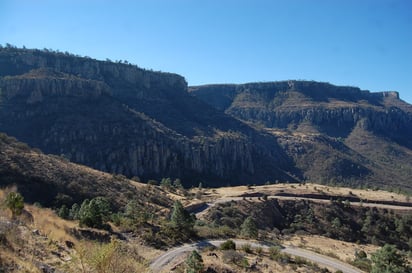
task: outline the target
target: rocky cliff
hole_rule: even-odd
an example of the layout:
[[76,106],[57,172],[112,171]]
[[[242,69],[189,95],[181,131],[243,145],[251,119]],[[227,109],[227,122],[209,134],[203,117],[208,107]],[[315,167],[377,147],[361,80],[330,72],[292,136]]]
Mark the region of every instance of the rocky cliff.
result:
[[202,182],[214,186],[231,184],[262,183],[269,181],[295,181],[312,180],[318,182],[411,189],[412,167],[412,106],[400,100],[397,92],[389,91],[374,93],[353,87],[336,86],[326,83],[303,81],[290,81],[233,85],[211,85],[188,88],[184,78],[175,74],[149,71],[127,63],[100,61],[58,52],[9,48],[0,48],[0,130],[48,153],[61,155],[72,161],[104,171],[149,179],[166,177],[181,178],[187,186]]
[[262,183],[269,179],[296,180],[287,174],[293,169],[290,159],[278,144],[275,136],[260,132],[193,97],[187,91],[187,85],[183,77],[173,74],[148,71],[129,64],[100,61],[59,53],[34,50],[23,50],[2,48],[0,52],[0,130],[46,152],[64,156],[72,161],[112,173],[120,173],[130,177],[138,176],[144,179],[167,177],[180,177],[187,184],[205,181],[211,184]]
[[412,110],[411,106],[400,100],[398,92],[383,92],[373,93],[352,87],[342,87],[324,83],[301,81],[286,81],[284,82],[262,83],[255,83],[240,85],[215,85],[196,87],[192,87],[190,91],[197,97],[219,109],[243,121],[261,124],[263,127],[295,130],[300,124],[309,123],[315,127],[319,132],[336,137],[346,137],[359,122],[368,129],[376,133],[391,137],[395,140],[399,140],[405,145],[411,148],[412,143],[408,136],[412,134]]
[[[412,106],[401,100],[397,92],[389,91],[374,93],[357,88],[336,86],[326,83],[306,81],[285,81],[281,82],[255,83],[236,85],[208,85],[188,88],[192,95],[236,118],[277,136],[281,145],[307,179],[331,183],[341,182],[355,186],[362,184],[370,184],[391,187],[403,186],[411,189],[412,167]],[[403,157],[393,156],[396,152]]]

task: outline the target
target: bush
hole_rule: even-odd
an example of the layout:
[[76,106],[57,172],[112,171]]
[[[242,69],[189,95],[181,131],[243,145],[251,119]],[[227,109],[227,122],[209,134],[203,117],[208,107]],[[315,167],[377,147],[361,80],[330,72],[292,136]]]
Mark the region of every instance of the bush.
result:
[[236,250],[236,245],[234,241],[232,240],[228,240],[226,241],[220,245],[220,249],[223,250]]
[[241,247],[242,250],[246,253],[253,253],[252,249],[250,244],[243,244]]
[[277,261],[279,261],[282,255],[281,250],[281,248],[277,246],[273,246],[269,248],[269,255],[270,259]]
[[7,208],[11,210],[13,219],[17,216],[21,214],[24,208],[24,201],[23,197],[20,193],[16,192],[9,192],[5,200],[5,204]]
[[80,260],[81,268],[81,272],[90,272],[87,266],[94,271],[91,272],[104,273],[108,272],[112,273],[135,272],[146,272],[147,268],[142,263],[142,258],[138,253],[121,242],[116,240],[111,240],[111,242],[106,244],[97,244],[82,242],[76,245],[76,251]]
[[244,267],[248,266],[248,263],[246,259],[243,255],[239,253],[234,250],[225,250],[222,257],[224,262],[227,263],[232,263],[236,265]]
[[263,248],[259,246],[255,248],[255,251],[258,256],[260,256],[263,252]]

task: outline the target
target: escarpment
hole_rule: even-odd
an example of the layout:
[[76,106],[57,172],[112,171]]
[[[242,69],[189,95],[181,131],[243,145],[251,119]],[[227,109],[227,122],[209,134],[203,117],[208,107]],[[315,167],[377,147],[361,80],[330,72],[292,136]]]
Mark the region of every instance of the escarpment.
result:
[[[370,184],[389,187],[401,184],[409,188],[412,172],[408,171],[412,166],[412,139],[412,107],[400,99],[398,93],[393,91],[378,92],[374,93],[357,88],[336,86],[326,83],[303,81],[284,81],[282,82],[254,83],[234,85],[210,85],[190,87],[189,91],[194,96],[222,111],[244,122],[276,136],[281,146],[294,161],[296,168],[300,170],[304,178],[324,183],[343,183],[355,186]],[[395,152],[403,156],[394,156]]]
[[26,49],[0,48],[0,130],[47,153],[63,156],[71,161],[111,173],[123,174],[129,177],[137,176],[144,180],[166,177],[181,178],[185,186],[197,184],[201,181],[210,186],[245,184],[259,184],[278,181],[310,181],[357,186],[372,185],[392,188],[401,187],[412,190],[410,183],[412,175],[412,106],[399,99],[399,93],[392,91],[374,93],[356,88],[309,81],[292,81],[188,87],[184,77],[175,74],[149,71],[124,62],[100,61],[65,53]]
[[324,83],[301,81],[286,81],[284,82],[260,83],[253,83],[241,85],[213,85],[194,87],[189,88],[192,94],[218,109],[225,111],[226,113],[243,121],[261,125],[267,128],[287,129],[294,131],[302,124],[310,124],[318,131],[334,137],[347,137],[359,122],[367,129],[385,137],[389,137],[411,148],[412,142],[404,137],[412,134],[412,110],[408,104],[400,100],[397,91],[372,93],[353,87],[342,87]]
[[220,183],[231,184],[247,183],[253,179],[258,184],[273,178],[294,181],[289,175],[291,161],[278,144],[275,136],[261,133],[241,122],[221,112],[193,97],[187,92],[187,84],[183,77],[175,74],[148,71],[129,64],[100,61],[65,54],[33,50],[1,49],[0,54],[0,130],[48,153],[61,155],[73,161],[104,171],[123,174],[129,177],[138,176],[144,179],[159,179],[163,177],[180,177],[186,185],[203,181],[216,186]]

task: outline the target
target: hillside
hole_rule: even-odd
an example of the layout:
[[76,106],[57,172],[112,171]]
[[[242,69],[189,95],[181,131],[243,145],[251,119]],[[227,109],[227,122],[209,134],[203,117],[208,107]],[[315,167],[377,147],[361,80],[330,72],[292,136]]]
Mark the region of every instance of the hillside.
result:
[[[42,206],[58,208],[55,211],[26,203],[23,214],[13,219],[9,210],[2,206],[0,212],[0,265],[4,272],[78,272],[80,267],[85,272],[99,272],[100,268],[112,268],[106,272],[150,272],[148,266],[164,253],[174,253],[176,249],[171,247],[187,242],[196,242],[210,238],[243,238],[240,229],[245,218],[251,215],[259,225],[259,240],[289,246],[294,249],[296,244],[305,253],[309,251],[324,254],[332,253],[339,244],[338,256],[332,256],[346,263],[356,261],[356,251],[365,250],[369,256],[378,248],[368,243],[379,244],[389,242],[397,245],[399,249],[409,250],[411,246],[410,212],[411,206],[410,197],[389,192],[330,187],[313,184],[285,184],[223,188],[194,188],[189,191],[175,186],[160,186],[147,185],[129,180],[124,177],[105,173],[72,163],[59,156],[46,155],[6,135],[0,134],[0,187],[16,187],[28,203],[39,202]],[[235,253],[207,247],[201,251],[207,269],[217,273],[232,272],[245,272],[253,269],[257,272],[269,272],[274,269],[285,272],[336,272],[332,271],[320,271],[323,265],[299,258],[301,254],[278,255],[273,250],[256,247],[250,250],[239,245]],[[82,199],[103,196],[109,200],[113,209],[107,216],[109,223],[99,229],[84,226],[81,219],[60,219],[63,204],[69,206],[74,202],[85,204]],[[197,222],[193,221],[192,234],[172,227],[175,206],[172,200],[179,200],[187,209],[209,204],[202,211],[203,215],[196,214]],[[173,257],[160,267],[163,272],[181,272],[185,266],[183,258]],[[0,202],[2,205],[9,189],[0,190]],[[348,241],[353,243],[341,242],[330,238]],[[239,264],[237,258],[248,262]],[[336,229],[337,222],[341,228]]]
[[324,183],[337,183],[355,186],[361,185],[411,189],[412,165],[412,106],[401,100],[397,92],[382,92],[374,93],[353,87],[336,86],[326,83],[303,81],[286,81],[267,83],[254,83],[239,85],[213,85],[190,87],[191,94],[220,110],[244,122],[277,136],[282,147],[294,161],[298,169],[302,170],[302,176],[310,181],[318,181]]
[[291,161],[278,144],[275,136],[262,133],[191,96],[187,91],[187,85],[183,77],[173,74],[148,71],[129,64],[100,61],[61,53],[9,48],[1,48],[0,53],[0,130],[47,153],[62,155],[71,160],[106,172],[123,174],[129,177],[136,176],[145,179],[168,177],[181,178],[186,185],[203,181],[214,185],[244,183],[253,179],[259,183],[275,178],[280,180],[295,181],[287,173],[294,173]]
[[168,206],[171,202],[166,195],[160,193],[154,189],[149,190],[141,183],[129,180],[121,176],[115,176],[92,169],[88,167],[72,163],[61,157],[50,155],[46,155],[37,149],[32,149],[28,146],[4,134],[0,134],[0,188],[7,188],[16,187],[19,192],[24,196],[26,202],[33,203],[37,203],[47,207],[59,207],[63,205],[71,206],[74,203],[80,203],[86,198],[90,199],[95,197],[102,196],[106,197],[110,202],[114,208],[122,208],[128,202],[133,199],[138,200],[141,206],[147,205],[145,202],[149,201],[154,204],[161,204]]
[[98,170],[114,174],[122,174],[130,178],[136,176],[145,181],[167,177],[180,178],[185,186],[197,185],[201,182],[210,186],[272,183],[278,181],[290,182],[307,181],[363,187],[379,187],[411,191],[412,163],[412,106],[401,100],[396,92],[373,93],[353,87],[344,87],[320,82],[294,81],[189,87],[184,78],[175,74],[151,71],[123,62],[100,61],[67,53],[7,47],[0,49],[0,130],[48,154],[57,155]]

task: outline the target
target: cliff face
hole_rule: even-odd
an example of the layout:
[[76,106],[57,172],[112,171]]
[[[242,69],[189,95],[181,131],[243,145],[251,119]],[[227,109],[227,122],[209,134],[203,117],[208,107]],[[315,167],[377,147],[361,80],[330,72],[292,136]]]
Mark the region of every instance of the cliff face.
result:
[[216,185],[220,183],[230,184],[255,182],[262,183],[269,179],[294,180],[285,173],[291,169],[290,160],[278,145],[275,136],[262,133],[219,111],[188,94],[185,79],[175,74],[146,71],[131,65],[99,61],[62,54],[33,50],[19,50],[1,49],[0,54],[0,130],[48,153],[62,155],[75,162],[84,164],[100,170],[144,178],[179,177],[187,184],[203,181]]
[[411,140],[404,137],[412,134],[412,110],[411,106],[400,100],[398,92],[387,92],[373,93],[352,87],[339,87],[324,83],[312,82],[290,81],[286,82],[262,83],[240,85],[192,87],[190,91],[192,94],[228,114],[246,122],[258,123],[267,128],[289,129],[294,130],[300,125],[309,123],[320,132],[335,137],[347,137],[359,122],[368,130],[386,137],[390,137],[411,149],[412,145]]
[[196,184],[201,181],[213,186],[232,184],[261,183],[268,181],[290,181],[313,180],[317,182],[358,185],[362,184],[409,188],[412,175],[412,106],[400,100],[397,92],[372,93],[352,87],[341,87],[319,82],[291,81],[237,85],[213,85],[188,88],[184,78],[176,74],[148,71],[129,64],[101,61],[53,52],[0,48],[0,130],[48,153],[62,155],[72,161],[84,164],[100,170],[148,179],[166,177],[181,178],[186,185]]
[[[373,93],[352,87],[340,87],[325,83],[301,81],[286,81],[267,83],[254,83],[238,85],[213,85],[189,87],[191,94],[218,109],[238,119],[250,124],[258,125],[264,130],[277,136],[281,145],[288,155],[293,158],[297,168],[301,170],[305,178],[326,183],[367,184],[395,187],[401,185],[411,189],[410,181],[412,172],[403,170],[412,168],[412,106],[399,99],[399,94],[393,91]],[[393,156],[393,151],[397,151],[402,157]]]

